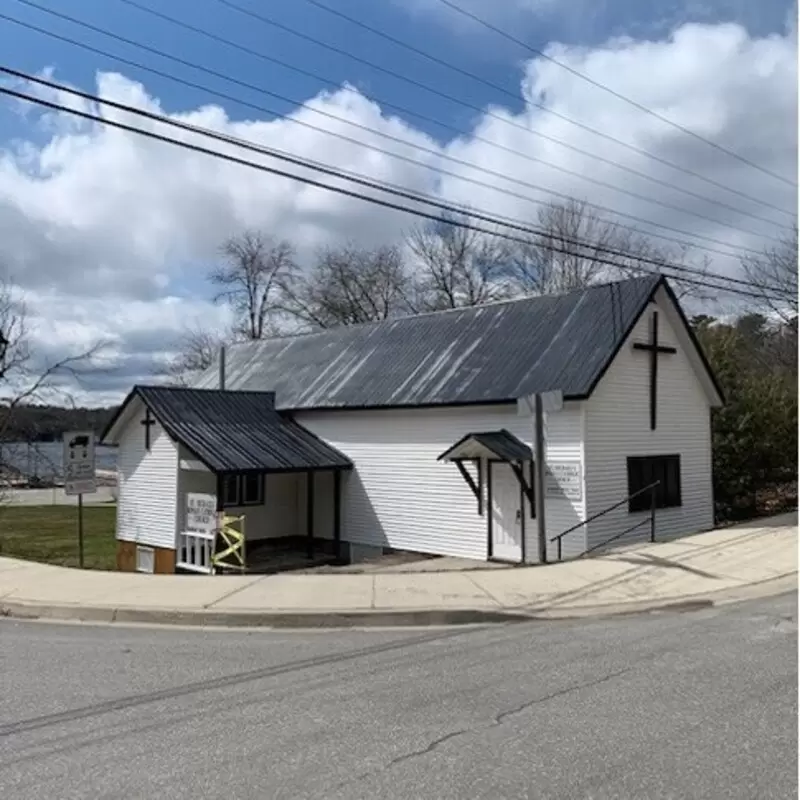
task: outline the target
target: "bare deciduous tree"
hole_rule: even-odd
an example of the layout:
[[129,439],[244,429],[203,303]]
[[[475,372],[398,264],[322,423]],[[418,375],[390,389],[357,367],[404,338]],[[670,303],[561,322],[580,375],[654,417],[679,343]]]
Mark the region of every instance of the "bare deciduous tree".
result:
[[410,282],[401,253],[396,246],[385,246],[369,249],[348,245],[322,248],[318,253],[316,262],[306,276],[294,275],[282,282],[283,301],[282,309],[297,320],[314,328],[326,328],[338,325],[347,325],[385,320],[409,309]]
[[741,262],[746,275],[755,286],[755,291],[761,295],[759,304],[762,310],[771,316],[777,316],[787,325],[798,316],[798,229],[796,221],[791,232],[776,246],[765,250],[764,254],[759,256],[754,255],[743,258]]
[[[501,238],[455,224],[449,220],[415,226],[406,234],[406,244],[416,261],[416,292],[413,304],[419,310],[436,310],[478,305],[508,297],[511,291],[508,270],[508,256],[506,244]],[[451,216],[452,221],[469,223],[471,218],[466,213]]]
[[280,306],[281,286],[291,281],[296,272],[294,245],[285,240],[275,241],[272,237],[257,231],[248,230],[227,240],[221,249],[226,262],[211,272],[210,280],[218,289],[214,302],[224,301],[231,304],[237,316],[236,332],[247,339],[261,339],[272,332],[273,316]]
[[599,281],[617,279],[661,272],[668,277],[679,298],[690,296],[698,299],[704,296],[703,277],[708,274],[708,262],[691,264],[689,247],[681,245],[673,247],[663,246],[644,234],[618,225],[595,212],[585,201],[571,200],[563,202],[553,202],[540,209],[535,226],[539,231],[524,242],[509,247],[511,267],[518,292],[538,295],[558,294],[584,288]]
[[177,353],[164,367],[157,370],[157,374],[166,376],[169,383],[181,386],[188,386],[194,376],[211,366],[217,358],[220,349],[227,341],[224,336],[198,327],[190,327],[185,330],[181,336],[178,344]]
[[[24,405],[41,402],[58,394],[62,402],[75,404],[69,392],[62,387],[64,379],[80,380],[83,365],[91,362],[101,351],[104,343],[98,343],[84,351],[47,363],[36,357],[31,348],[25,304],[10,282],[0,278],[0,444],[7,442],[17,408]],[[14,465],[3,461],[3,454],[0,449],[0,502],[2,498],[4,480],[15,473]]]
[[542,232],[531,236],[529,241],[513,245],[511,249],[512,266],[515,282],[521,292],[539,295],[563,293],[588,286],[609,272],[607,251],[615,248],[627,252],[630,242],[623,241],[625,232],[602,219],[588,208],[585,202],[569,201],[564,203],[552,203],[540,209],[536,225]]

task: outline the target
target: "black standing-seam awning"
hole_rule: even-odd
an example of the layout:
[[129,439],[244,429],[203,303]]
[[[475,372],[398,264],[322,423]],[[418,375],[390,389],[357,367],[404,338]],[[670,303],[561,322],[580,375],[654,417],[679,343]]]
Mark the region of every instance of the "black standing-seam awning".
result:
[[273,392],[232,391],[175,387],[135,386],[105,430],[101,440],[114,444],[120,432],[119,424],[133,399],[138,397],[173,440],[180,443],[215,474],[222,475],[236,473],[261,473],[351,469],[353,465],[349,458],[289,417],[275,410]]
[[[454,462],[478,501],[478,513],[483,514],[482,472],[480,468],[480,460],[484,458],[508,463],[515,475],[533,510],[534,500],[532,489],[532,475],[530,481],[526,480],[522,467],[522,462],[532,462],[534,457],[532,449],[506,429],[496,431],[468,433],[437,458],[437,460]],[[478,483],[464,466],[465,461],[478,461]]]
[[510,462],[528,461],[533,459],[533,454],[531,448],[507,430],[503,429],[497,431],[469,433],[437,458],[440,460],[454,461],[471,460],[484,457]]

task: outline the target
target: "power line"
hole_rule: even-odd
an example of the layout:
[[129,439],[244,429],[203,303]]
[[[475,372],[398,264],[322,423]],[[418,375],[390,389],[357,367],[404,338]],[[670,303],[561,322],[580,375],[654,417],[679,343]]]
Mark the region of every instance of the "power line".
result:
[[[442,201],[420,192],[412,192],[398,185],[371,179],[361,174],[341,169],[335,169],[325,164],[291,154],[281,150],[184,122],[118,102],[102,98],[92,94],[9,68],[0,66],[0,72],[59,91],[63,91],[86,100],[102,104],[161,123],[222,141],[299,166],[312,169],[337,178],[344,178],[357,184],[430,205],[448,212],[456,211],[492,224],[539,236],[550,236],[549,232],[531,225],[521,220],[483,212],[465,205]],[[633,258],[638,262],[696,274],[698,270],[672,263],[663,258],[650,258],[640,255],[633,257],[629,252],[594,243],[584,243],[578,238],[561,236],[556,237],[566,243],[625,258]],[[717,275],[721,279],[765,289],[769,287],[748,281]]]
[[[377,147],[337,132],[324,129],[302,120],[277,112],[271,108],[248,101],[106,51],[88,44],[0,13],[0,18],[34,31],[172,81],[245,106],[271,114],[286,121],[350,142],[356,145],[471,184],[487,188],[500,194],[521,199],[534,204],[548,206],[549,202],[531,197],[472,178]],[[573,196],[509,176],[416,144],[325,111],[309,107],[309,111],[363,130],[404,145],[532,189],[571,201],[582,202]],[[161,57],[247,88],[299,105],[298,101],[194,63],[131,39],[48,9],[42,10],[99,33]],[[586,201],[586,205],[600,211],[627,218],[640,223],[725,247],[734,247],[727,242],[698,233],[693,233],[595,203]],[[648,235],[680,245],[730,257],[733,253],[648,231]],[[761,255],[761,251],[738,244],[738,251]],[[638,233],[637,229],[614,222],[618,227]],[[776,243],[781,241],[761,233],[762,237]]]
[[[250,108],[268,113],[286,121],[357,145],[428,170],[495,191],[505,196],[518,198],[537,205],[548,206],[550,201],[541,200],[443,169],[384,149],[277,112],[273,109],[248,101],[106,51],[88,44],[0,13],[0,18],[58,40],[177,83]],[[405,145],[467,166],[514,183],[570,201],[580,202],[574,196],[543,187],[457,159],[441,154],[437,151],[417,145],[318,109],[308,108],[314,112],[382,136]],[[734,247],[728,243],[702,234],[685,231],[586,201],[587,206],[687,236],[727,247]],[[163,57],[205,72],[209,72],[231,82],[257,89],[250,84],[222,74],[111,32],[104,32],[109,36]],[[647,230],[648,235],[685,247],[690,247],[728,257],[736,254],[705,245],[701,245]],[[738,244],[738,251],[761,256],[761,251]],[[617,227],[639,233],[634,227],[614,223]],[[276,96],[289,102],[293,102],[264,88],[263,93]],[[780,240],[765,237],[776,243]]]
[[507,39],[517,44],[530,52],[554,64],[581,79],[678,130],[753,168],[782,182],[796,188],[798,184],[768,169],[680,124],[609,87],[601,82],[594,79],[582,72],[550,56],[484,19],[460,6],[451,0],[439,0],[442,4]]
[[[241,139],[103,98],[7,67],[0,66],[1,72],[97,103],[102,104],[161,123],[247,149],[315,171],[404,198],[443,209],[447,213],[463,213],[494,225],[499,225],[531,234],[548,236],[579,247],[591,247],[593,251],[604,252],[663,268],[700,275],[760,289],[764,292],[781,290],[748,280],[737,279],[717,274],[706,274],[696,269],[674,264],[662,259],[633,256],[629,253],[563,236],[554,237],[546,231],[528,226],[518,220],[511,220],[443,202],[429,196],[366,178],[362,175],[334,169],[318,162],[293,156],[282,151]],[[218,152],[200,148],[204,152],[251,166],[330,190],[383,205],[387,202],[295,175],[238,159]],[[493,230],[479,228],[471,224],[445,217],[438,217],[389,203],[388,207],[404,210],[433,220],[521,243],[530,244],[530,238],[523,239]],[[618,263],[598,259],[594,252],[591,257],[597,262],[619,267]],[[550,245],[542,244],[543,248],[555,253],[566,253]],[[67,107],[44,103],[72,114],[77,113]],[[155,136],[169,142],[195,147],[160,135]],[[150,132],[133,127],[133,131],[150,136]],[[96,117],[102,123],[114,124],[101,117]],[[7,93],[11,92],[0,87],[0,91]],[[718,285],[709,288],[725,289]],[[35,97],[32,102],[40,102]]]
[[[375,35],[393,43],[430,61],[500,92],[518,102],[520,96],[498,84],[384,31],[338,9],[333,8],[319,0],[304,0],[308,3]],[[694,171],[671,162],[661,157],[611,135],[579,122],[541,104],[530,101],[530,105],[589,132],[630,149],[638,154],[656,161],[662,164],[704,181],[711,185],[737,195],[743,198],[791,217],[796,217],[795,213],[704,176]],[[700,195],[696,195],[709,202],[718,202]],[[673,185],[666,183],[672,188],[678,188]],[[739,213],[744,213],[740,209],[736,209]]]
[[[140,128],[0,86],[0,93],[108,126],[114,127],[197,152],[316,187],[430,220],[523,244],[530,244],[531,239],[480,227],[455,217],[437,216],[428,212],[357,192],[343,187],[326,184],[314,179],[291,173]],[[463,213],[461,209],[422,195],[396,189],[359,177],[351,176],[317,163],[283,154],[262,146],[90,94],[10,68],[0,66],[0,72],[117,109],[161,123],[289,162],[310,170],[326,174],[384,192],[443,209],[447,212]],[[666,261],[643,258],[559,236],[562,242],[618,254],[637,262],[654,264],[661,269],[665,268],[694,275],[700,274],[705,280],[676,276],[681,282],[762,299],[775,288],[717,274],[705,275],[696,269],[672,264]],[[469,211],[470,215],[494,225],[520,229],[529,234],[540,235],[544,232],[505,222],[480,213]],[[709,283],[710,278],[761,289],[760,293]],[[619,267],[619,263],[591,255],[596,263]],[[543,243],[543,248],[555,253],[570,253]]]
[[[705,202],[721,206],[771,225],[788,230],[786,225],[735,207],[640,171],[611,159],[583,149],[513,121],[488,109],[484,109],[401,74],[388,69],[270,19],[224,0],[216,0],[247,15],[351,59],[369,66],[438,96],[496,119],[503,123],[577,153],[648,181],[697,198]],[[175,18],[132,0],[118,0],[142,11],[235,48],[259,58],[275,62],[306,75],[315,76],[308,71],[253,50],[247,47]],[[477,135],[472,135],[474,139],[568,174],[576,174],[550,162],[493,142]],[[385,106],[397,109],[446,128],[453,130],[452,126],[419,113],[385,101],[375,96],[362,95]],[[714,224],[726,227],[726,223],[646,196],[638,195],[638,199],[668,207],[681,213],[701,217]],[[606,186],[616,191],[631,195],[630,191],[611,184],[601,182],[579,173],[580,179]],[[340,88],[336,83],[316,74],[317,79]],[[626,147],[627,144],[611,137],[606,137]],[[30,5],[32,0],[16,0]],[[455,129],[459,135],[464,135],[463,130]],[[764,235],[753,231],[747,231],[753,235]],[[348,87],[343,87],[349,91],[356,91]]]

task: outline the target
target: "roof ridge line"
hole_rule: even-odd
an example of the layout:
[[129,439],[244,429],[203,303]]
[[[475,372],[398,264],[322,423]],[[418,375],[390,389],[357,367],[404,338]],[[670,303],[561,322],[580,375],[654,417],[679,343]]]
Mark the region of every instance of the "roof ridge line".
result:
[[527,301],[546,298],[561,298],[606,287],[641,281],[650,281],[654,284],[666,277],[659,273],[650,273],[646,275],[628,277],[617,280],[605,281],[555,294],[535,294],[529,293],[516,297],[494,300],[479,304],[412,313],[390,318],[349,324],[341,324],[321,329],[271,336],[258,339],[249,339],[225,345],[227,350],[242,345],[257,345],[263,342],[276,342],[325,335],[333,331],[349,330],[386,325],[399,322],[418,319],[422,317],[440,316],[453,313],[468,313],[504,305],[510,305]]

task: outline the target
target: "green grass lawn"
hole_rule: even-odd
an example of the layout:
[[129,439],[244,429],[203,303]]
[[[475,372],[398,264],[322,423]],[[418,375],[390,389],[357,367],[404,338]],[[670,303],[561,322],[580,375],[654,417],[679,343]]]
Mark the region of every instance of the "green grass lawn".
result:
[[[78,511],[76,506],[21,506],[0,506],[0,555],[71,567],[79,567],[78,542]],[[116,506],[87,506],[83,508],[84,522],[84,567],[92,569],[115,570],[116,557],[115,524]]]

